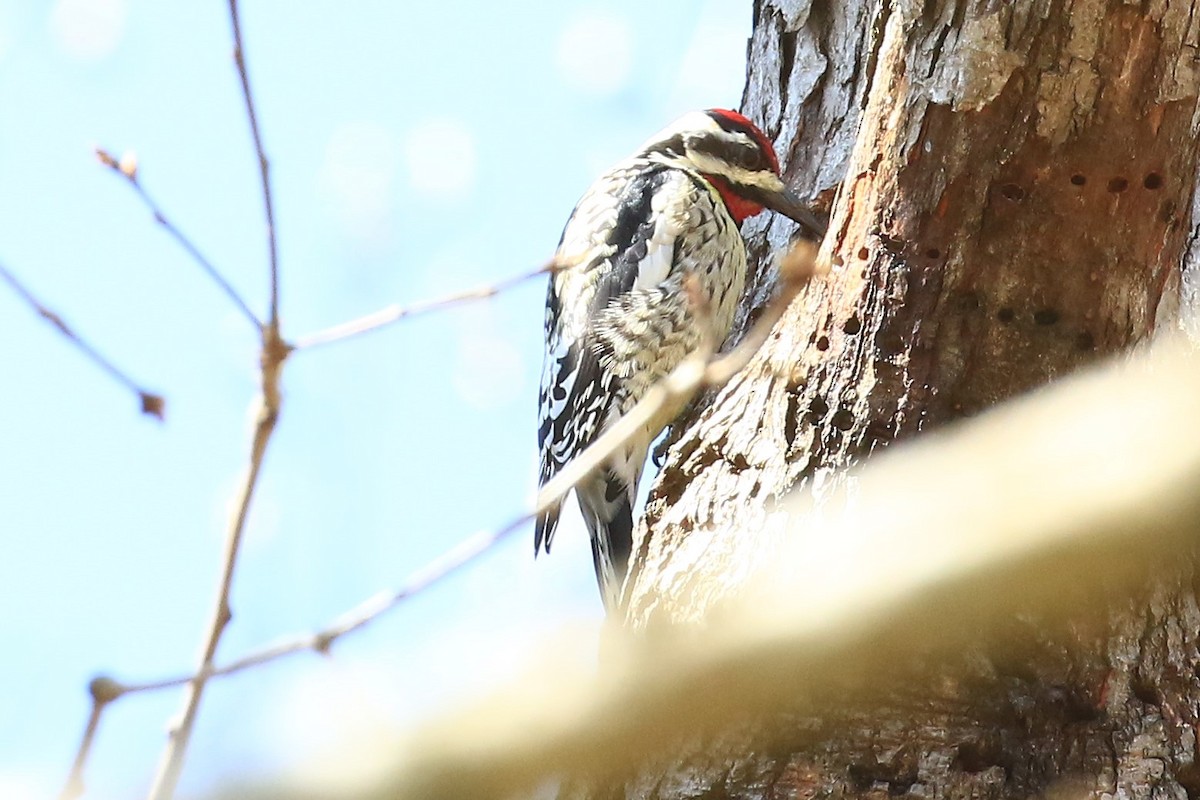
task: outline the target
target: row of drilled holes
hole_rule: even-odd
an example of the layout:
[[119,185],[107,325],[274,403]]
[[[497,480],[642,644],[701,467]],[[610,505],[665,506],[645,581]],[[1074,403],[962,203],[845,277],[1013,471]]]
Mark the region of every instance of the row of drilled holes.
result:
[[[1146,175],[1143,180],[1143,187],[1148,190],[1157,190],[1163,187],[1164,179],[1159,173],[1151,172]],[[1109,192],[1117,193],[1125,191],[1128,187],[1129,183],[1125,177],[1114,177],[1109,182],[1107,186]],[[1086,185],[1087,177],[1081,174],[1073,174],[1069,181],[1076,186]]]
[[[1041,309],[1033,312],[1033,321],[1040,326],[1051,326],[1057,324],[1061,318],[1060,312],[1054,309]],[[830,422],[834,427],[844,431],[852,427],[854,419],[853,413],[843,407],[832,415]],[[809,410],[815,421],[824,417],[829,411],[828,403],[822,398],[816,397],[810,403]],[[1095,337],[1088,331],[1083,331],[1076,337],[1075,344],[1079,350],[1088,351],[1095,349]],[[861,332],[861,322],[856,315],[852,315],[843,325],[843,329],[848,336]],[[1011,307],[1003,307],[996,312],[996,316],[999,321],[1006,324],[1013,322],[1017,314]],[[814,343],[817,350],[823,352],[830,348],[829,336],[821,335]]]
[[[1041,309],[1033,312],[1033,321],[1040,326],[1052,326],[1060,321],[1061,313],[1054,309]],[[843,408],[834,413],[830,421],[833,426],[841,430],[848,430],[853,424],[853,413]],[[1001,188],[1001,193],[1010,200],[1019,201],[1025,198],[1025,190],[1015,184],[1007,184]],[[1160,173],[1150,172],[1143,178],[1143,186],[1148,190],[1159,190],[1165,183]],[[1082,331],[1076,339],[1076,346],[1082,350],[1090,350],[1095,348],[1094,336],[1089,331]],[[810,404],[810,413],[819,419],[829,412],[829,405],[818,396]],[[1124,192],[1130,184],[1125,177],[1113,177],[1108,184],[1108,191],[1114,193]],[[996,314],[998,321],[1007,324],[1015,320],[1016,312],[1011,308],[1005,307],[998,310]],[[842,328],[849,335],[857,334],[861,329],[861,323],[857,316],[851,316]],[[823,352],[828,350],[830,343],[828,336],[822,335],[814,342],[817,350]],[[1084,186],[1087,182],[1086,176],[1074,173],[1069,180],[1075,186]],[[931,247],[924,252],[927,257],[935,260],[941,257],[940,249]],[[859,260],[867,260],[871,253],[865,245],[856,253]]]
[[[1050,326],[1056,324],[1060,318],[1059,312],[1053,309],[1042,309],[1034,312],[1033,317],[1035,323],[1041,326]],[[1163,176],[1155,171],[1144,175],[1143,186],[1148,190],[1158,190],[1164,186]],[[1025,190],[1015,184],[1007,184],[999,189],[1004,196],[1013,201],[1024,200]],[[1125,192],[1129,185],[1128,179],[1119,176],[1111,179],[1108,184],[1108,191],[1115,193]],[[1094,345],[1094,338],[1090,333],[1085,331],[1078,338],[1077,345],[1082,349],[1092,349]],[[1015,318],[1015,310],[1006,307],[998,310],[997,319],[1003,323],[1011,323]],[[844,329],[847,334],[857,334],[861,329],[861,323],[856,316],[852,316],[845,324]],[[818,397],[810,411],[822,417],[828,410],[828,406]],[[1087,182],[1087,176],[1077,173],[1070,176],[1070,182],[1076,186],[1084,186]],[[823,335],[816,340],[816,348],[823,352],[829,349],[830,343],[829,338]],[[935,260],[941,257],[941,250],[931,247],[924,252],[928,258]],[[858,260],[867,260],[870,256],[870,250],[864,246],[857,251]],[[835,416],[850,413],[842,409]],[[835,427],[843,428],[835,423]]]
[[[861,331],[862,325],[857,315],[852,315],[843,324],[843,331],[849,335],[855,335]],[[818,351],[824,352],[829,349],[830,343],[828,336],[823,335],[815,340],[815,345]]]
[[[853,427],[854,421],[854,414],[848,408],[840,408],[831,416],[829,421],[832,426],[842,431],[846,431]],[[809,409],[814,423],[823,418],[830,410],[827,402],[822,397],[816,397],[810,402]]]
[[[1039,326],[1047,327],[1055,325],[1061,320],[1061,314],[1058,310],[1051,308],[1044,308],[1033,311],[1032,318],[1034,323]],[[1077,338],[1076,343],[1077,347],[1082,350],[1089,350],[1094,349],[1095,344],[1093,335],[1084,330]],[[843,325],[843,331],[850,336],[859,333],[862,327],[861,322],[856,315],[852,315]],[[1009,324],[1015,320],[1017,315],[1014,309],[1006,306],[997,310],[996,317],[999,322]],[[814,345],[818,351],[823,352],[827,351],[831,344],[829,337],[825,334],[815,338]]]
[[[1009,183],[1000,187],[1000,192],[1007,198],[1015,202],[1020,202],[1025,198],[1026,194],[1025,190],[1017,184]],[[1148,190],[1158,190],[1164,186],[1164,178],[1158,172],[1150,172],[1143,178],[1143,186]],[[1130,186],[1127,178],[1118,176],[1111,179],[1106,187],[1110,193],[1122,193]],[[1084,186],[1087,182],[1087,176],[1078,173],[1070,176],[1070,182],[1076,186]],[[941,251],[937,248],[928,248],[924,254],[931,259],[937,259],[941,257]],[[859,260],[867,260],[870,255],[869,249],[865,246],[858,249],[857,256]]]
[[[1021,202],[1026,196],[1026,189],[1014,183],[1009,183],[1000,187],[999,191],[1006,198],[1014,202]],[[1143,188],[1153,191],[1163,188],[1165,182],[1163,176],[1156,172],[1150,172],[1145,175],[1142,182]],[[1130,182],[1126,177],[1119,176],[1109,179],[1106,189],[1111,193],[1122,193],[1129,188]],[[1070,177],[1070,183],[1080,188],[1088,183],[1088,177],[1077,172]]]
[[[854,426],[854,413],[846,408],[839,408],[830,418],[829,422],[835,428],[841,431],[848,431]],[[822,397],[816,397],[810,402],[809,409],[811,420],[814,424],[825,416],[830,410],[827,402]],[[858,334],[862,329],[862,323],[857,315],[851,315],[842,325],[843,331],[849,335]],[[829,336],[821,335],[814,343],[817,350],[823,352],[828,350],[830,346]]]
[[[1057,324],[1061,318],[1060,312],[1052,308],[1044,308],[1033,312],[1033,321],[1040,326],[1051,326]],[[857,315],[852,315],[843,325],[843,331],[849,335],[855,335],[861,331],[862,325]],[[1016,311],[1010,307],[1002,307],[996,312],[996,316],[999,321],[1006,324],[1014,321],[1016,317]],[[824,352],[829,349],[830,343],[828,336],[822,335],[815,340],[815,346],[818,351]]]

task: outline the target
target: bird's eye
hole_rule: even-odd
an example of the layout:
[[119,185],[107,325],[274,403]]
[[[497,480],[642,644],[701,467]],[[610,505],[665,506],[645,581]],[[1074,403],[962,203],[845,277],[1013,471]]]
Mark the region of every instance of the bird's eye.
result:
[[739,165],[751,171],[759,171],[767,168],[766,160],[762,151],[756,144],[750,144],[739,148]]

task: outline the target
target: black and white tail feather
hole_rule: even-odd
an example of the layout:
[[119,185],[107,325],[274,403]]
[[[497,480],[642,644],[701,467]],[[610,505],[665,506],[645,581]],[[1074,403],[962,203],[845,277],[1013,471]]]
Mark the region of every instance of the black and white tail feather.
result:
[[[555,259],[563,267],[553,273],[547,295],[545,323],[546,353],[540,388],[539,441],[541,486],[588,446],[708,336],[719,342],[727,336],[745,280],[746,255],[739,229],[741,220],[768,207],[782,212],[816,231],[821,223],[783,188],[776,157],[767,138],[745,118],[732,111],[712,110],[688,114],[646,143],[638,153],[602,175],[580,200],[566,224]],[[604,604],[610,613],[617,609],[632,549],[633,506],[648,450],[654,439],[681,409],[668,409],[574,489],[590,536],[594,565]],[[537,517],[534,552],[549,551],[561,510],[561,503]],[[706,313],[699,314],[682,288],[685,276],[696,275]]]

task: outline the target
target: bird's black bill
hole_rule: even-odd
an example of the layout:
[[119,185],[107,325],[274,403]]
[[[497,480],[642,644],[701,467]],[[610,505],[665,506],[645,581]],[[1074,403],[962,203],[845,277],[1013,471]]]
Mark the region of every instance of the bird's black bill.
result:
[[786,188],[776,191],[751,185],[742,185],[735,186],[736,193],[768,209],[784,215],[802,225],[817,239],[823,239],[827,229],[827,222],[818,217],[799,197]]
[[827,223],[816,215],[803,201],[790,191],[786,189],[778,193],[763,191],[760,197],[756,198],[764,207],[784,215],[802,225],[818,238],[823,238],[827,229]]

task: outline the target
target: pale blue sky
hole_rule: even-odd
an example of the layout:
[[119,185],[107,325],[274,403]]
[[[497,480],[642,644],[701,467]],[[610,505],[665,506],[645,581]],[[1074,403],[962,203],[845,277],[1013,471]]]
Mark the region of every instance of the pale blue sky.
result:
[[[91,147],[136,151],[144,186],[258,310],[265,307],[266,257],[255,163],[232,62],[229,21],[224,1],[0,0],[0,261],[134,378],[168,398],[165,424],[138,415],[134,400],[0,286],[0,523],[6,556],[0,560],[0,798],[23,800],[57,793],[87,714],[86,681],[98,671],[134,682],[193,669],[216,581],[228,499],[244,465],[255,382],[256,333],[151,219],[127,186],[96,163]],[[679,114],[694,107],[738,105],[751,3],[738,0],[458,3],[243,0],[244,34],[274,181],[282,264],[281,302],[285,336],[293,337],[376,309],[520,273],[548,258],[571,206],[595,174]],[[285,375],[286,401],[233,592],[234,618],[219,652],[226,661],[280,635],[313,629],[409,573],[475,530],[500,525],[525,507],[534,485],[534,423],[544,286],[539,280],[498,299],[292,358]],[[525,665],[531,642],[565,626],[594,626],[601,614],[582,528],[572,510],[551,557],[534,562],[526,531],[470,570],[338,645],[331,661],[305,654],[213,685],[205,700],[181,792],[194,795],[224,777],[284,768],[363,725],[405,725],[486,688]],[[90,770],[90,798],[125,798],[145,792],[179,696],[175,691],[125,698],[108,711]]]

